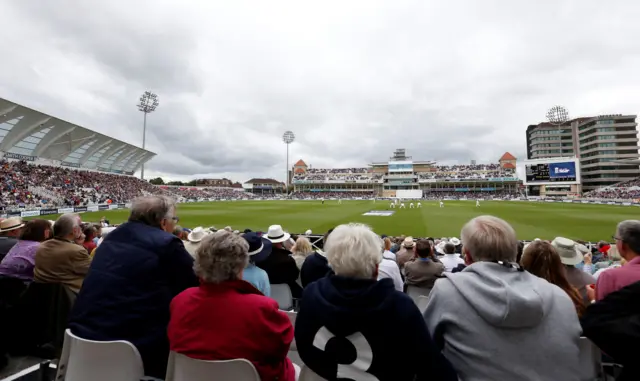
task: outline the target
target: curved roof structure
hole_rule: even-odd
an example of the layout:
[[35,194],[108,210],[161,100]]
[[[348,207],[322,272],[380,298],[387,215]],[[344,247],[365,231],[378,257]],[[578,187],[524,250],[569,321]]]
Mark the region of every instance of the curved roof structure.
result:
[[0,98],[0,150],[4,157],[31,160],[38,158],[53,160],[61,165],[117,173],[132,174],[143,164],[157,154],[110,137],[4,99]]

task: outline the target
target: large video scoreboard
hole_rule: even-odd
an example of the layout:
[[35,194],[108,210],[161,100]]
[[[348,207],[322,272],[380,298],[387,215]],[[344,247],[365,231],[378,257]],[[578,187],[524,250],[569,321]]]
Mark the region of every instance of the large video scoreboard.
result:
[[580,184],[580,173],[578,159],[558,159],[545,161],[539,160],[525,162],[525,179],[524,184],[528,185],[541,184]]

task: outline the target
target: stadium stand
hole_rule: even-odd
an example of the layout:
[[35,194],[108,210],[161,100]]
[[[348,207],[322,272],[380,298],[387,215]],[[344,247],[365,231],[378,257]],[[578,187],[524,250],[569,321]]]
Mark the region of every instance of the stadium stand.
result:
[[612,185],[596,189],[583,195],[587,198],[613,199],[636,200],[640,199],[640,178],[629,180]]

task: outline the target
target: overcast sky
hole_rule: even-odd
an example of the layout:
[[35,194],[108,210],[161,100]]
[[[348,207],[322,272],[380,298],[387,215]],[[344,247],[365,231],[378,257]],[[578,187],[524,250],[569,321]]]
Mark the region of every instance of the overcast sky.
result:
[[197,177],[229,177],[240,182],[256,176],[284,179],[286,148],[280,137],[288,129],[297,135],[290,147],[291,164],[301,158],[314,167],[351,167],[388,159],[395,148],[405,148],[415,160],[436,160],[441,163],[495,162],[506,150],[524,160],[526,126],[543,121],[548,108],[557,103],[566,106],[571,117],[612,113],[638,114],[640,106],[640,1],[528,1],[454,0],[324,1],[158,0],[152,1],[0,0],[0,96],[136,145],[142,142],[142,115],[134,105],[144,89],[159,93],[160,106],[148,119],[147,148],[159,154],[147,166],[146,175],[185,180]]

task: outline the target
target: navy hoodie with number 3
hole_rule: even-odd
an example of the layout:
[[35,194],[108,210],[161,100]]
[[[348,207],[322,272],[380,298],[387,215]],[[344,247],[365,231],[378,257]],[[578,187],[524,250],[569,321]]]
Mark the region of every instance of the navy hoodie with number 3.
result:
[[396,291],[392,279],[373,280],[357,279],[331,275],[306,286],[296,320],[295,336],[298,352],[305,365],[322,377],[328,380],[343,378],[358,380],[400,381],[409,380],[458,380],[451,366],[434,345],[419,309],[406,294]]

